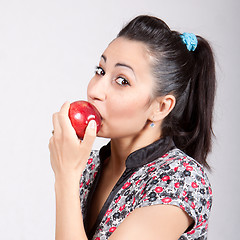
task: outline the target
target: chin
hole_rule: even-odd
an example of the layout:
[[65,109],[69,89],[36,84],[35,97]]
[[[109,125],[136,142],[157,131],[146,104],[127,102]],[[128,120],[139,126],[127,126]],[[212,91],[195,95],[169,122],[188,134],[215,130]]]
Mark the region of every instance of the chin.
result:
[[97,137],[106,138],[111,138],[109,135],[111,134],[107,134],[104,130],[103,127],[102,127],[97,134]]
[[141,129],[135,129],[124,128],[120,129],[119,127],[115,126],[109,127],[107,127],[106,123],[104,126],[103,124],[97,135],[99,137],[113,139],[125,138],[127,137],[134,136],[138,135],[141,131]]

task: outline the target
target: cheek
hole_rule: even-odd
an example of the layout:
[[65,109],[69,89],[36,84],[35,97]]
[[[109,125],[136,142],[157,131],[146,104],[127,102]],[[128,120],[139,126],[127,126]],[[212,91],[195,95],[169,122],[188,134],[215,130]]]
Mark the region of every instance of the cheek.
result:
[[146,113],[147,109],[146,104],[148,99],[144,97],[140,97],[136,98],[137,97],[127,98],[123,97],[118,99],[117,98],[111,103],[111,107],[109,109],[109,117],[110,121],[111,119],[115,121],[117,123],[124,124],[124,122],[126,122],[136,124],[136,120],[139,123],[146,121]]
[[126,101],[123,99],[115,102],[111,107],[112,108],[108,108],[108,112],[106,132],[105,132],[107,136],[111,138],[115,138],[124,137],[137,134],[138,133],[142,130],[146,123],[147,119],[147,114],[143,104],[142,105],[137,101]]

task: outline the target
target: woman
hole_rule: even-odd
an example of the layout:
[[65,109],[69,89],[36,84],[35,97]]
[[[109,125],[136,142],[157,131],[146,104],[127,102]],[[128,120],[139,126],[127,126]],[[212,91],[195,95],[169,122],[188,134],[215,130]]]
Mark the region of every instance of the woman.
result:
[[[94,76],[87,87],[88,101],[96,106],[102,117],[102,127],[98,134],[99,137],[111,138],[110,142],[99,151],[90,151],[96,135],[96,123],[92,120],[88,126],[82,143],[77,137],[68,117],[69,103],[65,103],[59,112],[53,115],[54,134],[49,143],[51,162],[55,175],[56,209],[56,239],[109,239],[113,240],[152,239],[206,239],[209,214],[212,202],[212,191],[203,167],[209,167],[205,159],[211,148],[212,124],[212,116],[215,88],[215,74],[213,54],[209,45],[203,38],[187,33],[181,34],[171,30],[162,20],[149,16],[138,16],[122,29],[116,38],[109,45],[102,55]],[[80,201],[79,198],[79,180],[80,182]]]

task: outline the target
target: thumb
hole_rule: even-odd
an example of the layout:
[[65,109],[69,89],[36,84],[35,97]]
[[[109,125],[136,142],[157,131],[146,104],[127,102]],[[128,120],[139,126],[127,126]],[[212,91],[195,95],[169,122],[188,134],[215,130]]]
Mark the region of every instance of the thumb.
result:
[[84,135],[82,144],[86,145],[84,146],[90,149],[88,150],[91,151],[92,146],[96,137],[96,134],[97,128],[95,120],[91,120],[88,125],[87,127]]

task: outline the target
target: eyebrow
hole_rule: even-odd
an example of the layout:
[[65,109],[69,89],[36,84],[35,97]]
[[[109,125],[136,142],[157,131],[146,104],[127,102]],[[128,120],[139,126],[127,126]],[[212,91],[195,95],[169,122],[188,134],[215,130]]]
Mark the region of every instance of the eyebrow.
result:
[[[120,66],[121,67],[126,67],[132,70],[135,75],[133,68],[130,66],[126,64],[122,63],[118,63],[114,66],[116,67]],[[101,54],[101,59],[102,57],[105,62],[107,61],[107,60],[106,56],[102,55]]]

